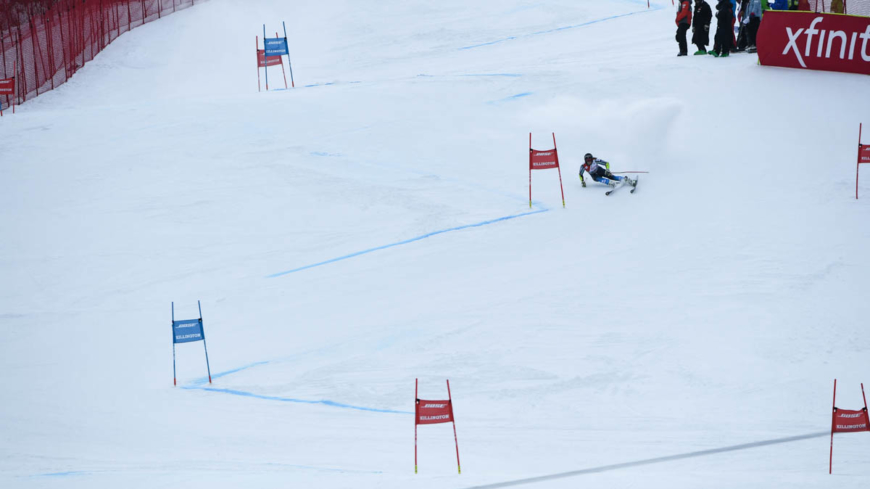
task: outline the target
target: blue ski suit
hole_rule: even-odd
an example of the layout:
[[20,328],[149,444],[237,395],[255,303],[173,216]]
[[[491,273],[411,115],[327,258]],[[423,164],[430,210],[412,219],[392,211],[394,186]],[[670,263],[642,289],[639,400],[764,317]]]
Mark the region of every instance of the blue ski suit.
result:
[[579,172],[580,179],[585,183],[584,176],[583,178],[584,172],[588,172],[594,181],[608,185],[615,185],[627,177],[614,175],[609,171],[609,163],[600,159],[596,158],[590,163],[582,163]]

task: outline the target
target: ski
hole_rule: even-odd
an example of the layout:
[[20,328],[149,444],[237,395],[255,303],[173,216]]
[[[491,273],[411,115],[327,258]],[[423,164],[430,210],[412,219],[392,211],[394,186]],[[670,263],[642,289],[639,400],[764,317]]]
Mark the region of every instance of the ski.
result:
[[608,196],[613,192],[617,190],[625,185],[624,181],[622,181],[622,182],[613,187],[613,188],[605,193],[606,196]]

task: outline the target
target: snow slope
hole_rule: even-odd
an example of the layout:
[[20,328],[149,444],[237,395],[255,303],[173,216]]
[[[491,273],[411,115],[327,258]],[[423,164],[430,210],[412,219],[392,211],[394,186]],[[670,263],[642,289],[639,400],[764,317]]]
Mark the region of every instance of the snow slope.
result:
[[[671,2],[609,1],[342,1],[212,0],[124,34],[66,84],[0,121],[0,487],[35,487],[504,487],[503,481],[529,487],[764,488],[865,487],[870,480],[869,437],[859,434],[836,437],[833,476],[826,473],[832,380],[839,379],[839,407],[861,407],[860,385],[869,375],[866,286],[870,270],[870,201],[852,198],[856,126],[870,119],[866,77],[762,68],[751,55],[677,58]],[[280,28],[287,21],[296,90],[257,92],[251,38]],[[451,379],[463,471],[457,476],[451,428],[446,424],[419,428],[419,475],[413,474],[413,379],[420,378],[420,398],[442,398]],[[635,195],[580,187],[575,172],[587,150],[612,162],[615,170],[647,171]],[[178,345],[178,388],[171,385],[170,301],[178,318],[194,318],[201,299],[214,384],[208,385],[200,344]],[[527,149],[529,131],[540,150],[558,139],[567,207],[562,209],[556,172],[535,172],[532,210],[528,203]],[[271,68],[270,87],[282,76]]]

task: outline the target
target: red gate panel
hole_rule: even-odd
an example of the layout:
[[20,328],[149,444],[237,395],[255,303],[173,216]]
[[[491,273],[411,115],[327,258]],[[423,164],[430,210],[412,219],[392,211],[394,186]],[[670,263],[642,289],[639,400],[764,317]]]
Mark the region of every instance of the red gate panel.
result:
[[866,410],[848,410],[835,408],[833,415],[832,432],[837,433],[845,433],[866,431],[870,431],[870,423],[868,423],[868,415]]
[[453,421],[452,404],[450,400],[421,400],[416,401],[416,423],[419,425],[445,423]]
[[13,78],[6,79],[0,80],[0,95],[14,95],[15,91],[15,79]]
[[531,150],[530,157],[530,170],[537,170],[550,169],[559,167],[557,152],[554,148],[553,150],[547,150],[543,151],[539,150]]

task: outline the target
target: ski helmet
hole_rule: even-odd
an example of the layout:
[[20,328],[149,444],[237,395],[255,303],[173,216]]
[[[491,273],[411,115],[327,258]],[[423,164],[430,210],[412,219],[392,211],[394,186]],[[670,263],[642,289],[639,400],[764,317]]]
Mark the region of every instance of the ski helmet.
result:
[[590,160],[594,160],[594,156],[590,153],[586,153],[584,156],[584,161],[589,162]]

